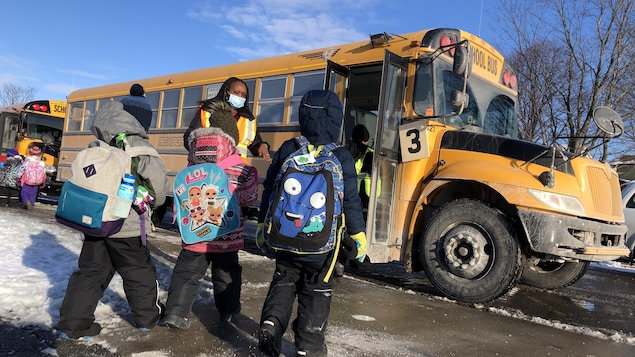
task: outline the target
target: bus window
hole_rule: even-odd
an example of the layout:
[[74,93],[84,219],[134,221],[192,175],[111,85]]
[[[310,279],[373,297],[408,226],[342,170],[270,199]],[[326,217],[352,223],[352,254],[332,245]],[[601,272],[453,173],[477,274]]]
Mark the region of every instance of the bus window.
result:
[[192,119],[195,115],[198,107],[198,105],[202,98],[203,88],[202,86],[191,87],[185,88],[184,92],[183,101],[181,106],[182,108],[181,120],[180,127],[188,127]]
[[55,142],[59,143],[61,141],[62,129],[62,125],[63,123],[60,118],[44,115],[33,113],[28,113],[28,121],[27,119],[28,126],[27,130],[29,138],[34,139],[42,139],[43,135],[47,134],[53,137]]
[[96,111],[96,108],[97,100],[87,100],[86,103],[84,114],[84,120],[83,129],[81,130],[88,131],[89,131]]
[[[455,116],[447,118],[447,123],[459,129],[469,125],[473,125],[481,127],[476,99],[470,86],[468,84],[467,91],[469,98],[468,106],[463,111],[459,117]],[[456,76],[450,71],[443,71],[443,88],[439,89],[440,99],[445,103],[440,108],[445,108],[445,112],[441,114],[448,115],[457,111],[457,108],[453,107],[450,100],[452,91],[462,91],[463,79]]]
[[173,89],[164,91],[163,102],[161,113],[161,121],[160,128],[176,128],[179,101],[180,93],[180,89]]
[[508,96],[499,95],[493,99],[487,109],[485,117],[484,130],[489,133],[496,133],[499,135],[503,135],[511,137],[516,137],[514,124],[515,118],[515,104]]
[[151,93],[146,93],[146,98],[148,101],[152,109],[152,118],[151,123],[149,128],[156,128],[157,119],[158,115],[158,111],[160,96],[160,92],[149,92]]
[[16,129],[19,121],[18,115],[11,113],[1,113],[4,115],[0,115],[4,120],[3,125],[2,147],[0,148],[3,152],[10,149],[14,148],[16,145],[17,133]]
[[75,103],[70,103],[69,116],[67,131],[79,131],[81,128],[81,124],[83,117],[83,102],[73,102]]
[[286,87],[287,77],[274,77],[272,78],[263,78],[261,84],[257,114],[258,122],[260,124],[282,124],[284,111]]
[[310,90],[316,90],[324,88],[324,71],[317,71],[293,75],[293,79],[291,102],[289,108],[289,117],[290,115],[289,123],[294,124],[298,124],[298,106],[303,95]]
[[249,99],[248,106],[249,108],[253,108],[254,104],[255,97],[256,91],[255,92],[256,80],[254,79],[249,79],[247,80],[243,80],[247,86]]

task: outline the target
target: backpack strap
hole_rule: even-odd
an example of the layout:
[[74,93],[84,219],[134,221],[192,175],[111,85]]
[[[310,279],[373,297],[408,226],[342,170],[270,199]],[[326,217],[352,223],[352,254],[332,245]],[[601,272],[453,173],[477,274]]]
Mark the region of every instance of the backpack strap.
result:
[[[151,156],[160,157],[158,153],[154,147],[148,146],[128,146],[125,151],[131,158],[141,156]],[[139,216],[142,245],[146,246],[147,239],[146,230],[146,223],[142,213]]]
[[[227,168],[241,164],[245,165],[244,164],[244,161],[240,155],[238,154],[233,154],[218,162],[216,164],[220,167],[225,171]],[[236,186],[236,185],[231,183],[231,181],[228,181],[231,193],[233,194],[235,190]]]
[[128,146],[125,151],[132,157],[143,156],[149,156],[160,157],[159,153],[157,151],[154,147],[148,146]]
[[296,142],[300,147],[305,146],[311,145],[307,138],[303,136],[299,136],[299,137],[294,138]]

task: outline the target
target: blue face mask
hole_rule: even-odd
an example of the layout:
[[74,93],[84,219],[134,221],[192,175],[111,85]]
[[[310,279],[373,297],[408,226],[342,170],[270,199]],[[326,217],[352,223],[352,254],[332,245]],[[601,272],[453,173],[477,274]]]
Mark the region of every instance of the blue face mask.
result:
[[230,93],[229,96],[228,103],[234,108],[239,109],[237,108],[241,108],[244,106],[246,99],[247,98],[243,98]]

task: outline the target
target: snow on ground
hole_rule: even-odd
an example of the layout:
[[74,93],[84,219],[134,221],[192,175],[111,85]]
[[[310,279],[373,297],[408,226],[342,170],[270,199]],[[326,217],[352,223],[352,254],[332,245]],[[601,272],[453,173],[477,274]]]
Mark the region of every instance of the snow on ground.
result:
[[[0,250],[3,254],[0,264],[0,316],[3,322],[18,326],[27,325],[40,325],[53,328],[59,320],[59,308],[63,299],[68,278],[76,268],[77,260],[82,244],[82,235],[59,224],[42,221],[34,222],[32,217],[25,211],[1,208],[0,216]],[[129,308],[125,298],[121,278],[116,274],[95,311],[96,319],[106,329],[126,324],[121,317],[129,314]],[[530,316],[517,316],[517,313],[497,310],[493,312],[568,330],[573,329],[582,334],[593,335],[593,331],[567,325],[561,326],[546,320],[536,321]],[[168,286],[171,274],[170,263],[156,265],[161,286]],[[212,288],[211,283],[202,283],[203,290],[197,299],[213,301]],[[594,265],[607,269],[635,270],[628,265],[613,262]],[[365,336],[369,340],[377,341],[377,351],[394,347],[377,336]],[[635,345],[635,339],[628,336],[612,336],[610,339]],[[241,251],[241,260],[266,258]],[[345,333],[338,336],[329,335],[329,340],[343,341],[348,339]],[[168,293],[161,290],[161,297],[164,301]],[[53,209],[38,205],[37,209]],[[350,332],[358,335],[359,330]],[[259,288],[246,286],[244,288]],[[262,287],[269,284],[264,282]]]

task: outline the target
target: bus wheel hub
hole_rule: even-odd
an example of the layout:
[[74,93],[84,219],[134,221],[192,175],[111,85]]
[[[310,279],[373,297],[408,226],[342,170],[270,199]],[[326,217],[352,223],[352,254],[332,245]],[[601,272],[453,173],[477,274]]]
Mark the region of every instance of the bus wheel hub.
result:
[[487,263],[488,258],[484,251],[486,243],[485,239],[481,233],[473,227],[469,226],[460,226],[449,231],[445,238],[444,253],[448,269],[454,274],[458,276],[470,279],[475,277],[482,273]]

